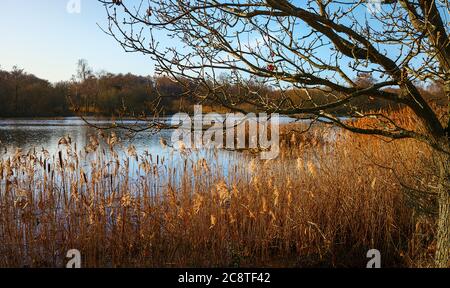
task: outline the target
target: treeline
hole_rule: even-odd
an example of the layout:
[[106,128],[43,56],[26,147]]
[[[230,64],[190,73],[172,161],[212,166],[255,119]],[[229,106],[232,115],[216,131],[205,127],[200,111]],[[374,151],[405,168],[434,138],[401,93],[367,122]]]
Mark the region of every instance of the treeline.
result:
[[[0,117],[49,117],[81,115],[104,116],[123,116],[134,117],[144,115],[170,115],[179,111],[192,112],[194,104],[198,102],[188,91],[198,86],[184,78],[182,85],[165,76],[138,76],[131,74],[114,74],[105,72],[93,73],[85,60],[79,60],[77,72],[70,81],[59,82],[54,84],[27,73],[22,69],[15,67],[10,71],[0,70]],[[234,103],[238,103],[243,108],[250,109],[252,98],[269,97],[273,99],[288,97],[295,103],[304,106],[313,106],[311,99],[317,104],[330,102],[335,95],[330,91],[318,89],[293,89],[282,92],[272,88],[263,82],[251,81],[245,84],[235,84],[224,74],[214,81],[220,81],[221,90],[217,91],[216,100],[221,101],[221,93]],[[357,107],[364,111],[386,108],[397,109],[388,101],[382,101],[368,97],[361,97],[351,102],[349,106],[331,112],[342,114],[348,113],[352,107]],[[443,90],[443,85],[436,83],[421,88],[423,95],[429,100],[441,105],[447,105],[447,99]],[[355,80],[357,84],[363,87],[369,86],[375,82],[371,75],[361,74]],[[214,111],[219,112],[225,112],[224,107],[212,102],[201,102],[204,107],[204,112]],[[229,95],[233,95],[234,99],[229,99]]]
[[0,70],[0,117],[49,117],[83,115],[109,116],[114,115],[135,116],[157,112],[163,114],[171,114],[181,110],[185,110],[193,104],[187,97],[181,97],[185,92],[182,86],[166,77],[146,77],[127,74],[97,73],[98,74],[88,73],[80,74],[81,78],[75,77],[70,81],[64,81],[53,84],[46,80],[40,79],[14,66],[13,71]]
[[182,86],[166,77],[146,77],[129,74],[117,74],[105,73],[101,75],[91,75],[85,79],[69,86],[68,96],[69,106],[75,111],[84,115],[100,115],[109,116],[113,115],[132,116],[148,115],[158,113],[162,115],[166,115],[175,113],[181,110],[185,110],[187,106],[192,106],[192,103],[186,99],[181,97],[185,92]]
[[68,83],[63,82],[52,85],[49,81],[43,80],[25,72],[15,66],[11,72],[0,70],[0,117],[42,116],[66,116],[71,114],[68,103],[65,97],[69,88]]

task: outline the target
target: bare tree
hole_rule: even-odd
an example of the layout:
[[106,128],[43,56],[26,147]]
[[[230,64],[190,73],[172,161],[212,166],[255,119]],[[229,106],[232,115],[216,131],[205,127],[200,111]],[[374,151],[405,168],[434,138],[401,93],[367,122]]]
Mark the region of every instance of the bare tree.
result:
[[14,81],[15,99],[15,112],[18,113],[19,105],[19,92],[22,78],[24,74],[24,69],[20,69],[18,66],[14,66],[12,67],[12,71],[11,73]]
[[[92,91],[97,89],[95,87],[91,87],[92,81],[88,81],[94,77],[93,69],[89,66],[87,59],[79,59],[77,63],[77,68],[76,75],[72,76],[77,83],[76,86],[76,93],[78,97],[79,92],[83,98],[84,96],[84,111],[88,114],[91,102],[95,103],[96,93]],[[95,99],[89,99],[93,97]]]
[[[441,116],[421,95],[415,84],[419,81],[432,81],[439,80],[445,82],[445,92],[450,98],[450,49],[449,30],[450,5],[448,0],[409,0],[383,1],[383,5],[376,5],[382,1],[294,0],[165,0],[113,1],[99,0],[106,8],[109,24],[105,31],[119,42],[126,51],[148,54],[156,63],[157,71],[169,75],[175,79],[189,79],[198,84],[190,89],[199,100],[213,100],[230,109],[242,111],[242,103],[263,111],[276,112],[294,117],[306,113],[318,119],[326,119],[341,127],[357,133],[376,135],[397,139],[411,138],[430,144],[440,159],[440,186],[436,193],[439,204],[436,262],[437,267],[447,267],[449,262],[450,224],[450,156],[448,115]],[[417,116],[417,127],[413,130],[404,127],[386,114],[365,113],[351,101],[364,96],[385,100],[408,107]],[[257,78],[277,87],[283,97],[272,98],[254,93],[249,89],[245,95],[232,95],[223,88],[217,76],[227,71],[236,83],[243,83]],[[352,117],[377,119],[383,128],[361,128],[341,120],[329,111],[338,107],[347,107]],[[299,102],[286,95],[286,91],[292,88],[300,91],[315,88],[327,93],[327,103],[317,103],[313,97]],[[380,80],[376,82],[370,81],[362,85],[354,81],[356,75],[369,75]],[[170,41],[157,41],[166,36]]]
[[86,81],[92,74],[92,70],[89,66],[88,61],[84,59],[79,59],[77,63],[77,73],[76,77],[81,81]]

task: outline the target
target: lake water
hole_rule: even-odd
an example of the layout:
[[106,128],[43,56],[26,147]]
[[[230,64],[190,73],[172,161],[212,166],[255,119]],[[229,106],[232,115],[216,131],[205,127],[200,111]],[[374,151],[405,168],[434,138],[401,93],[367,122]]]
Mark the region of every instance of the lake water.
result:
[[[27,151],[31,149],[45,149],[51,153],[57,153],[60,148],[57,144],[61,138],[67,136],[71,137],[72,143],[76,143],[79,148],[83,147],[88,143],[90,135],[98,135],[99,130],[89,125],[82,119],[75,117],[57,119],[0,119],[0,154],[5,154],[5,152],[13,152],[18,148]],[[130,136],[130,131],[126,129],[115,129],[104,131],[104,135],[114,131],[120,139],[124,146],[134,145],[139,153],[146,151],[150,153],[154,153],[164,155],[168,151],[163,151],[160,142],[160,138],[165,138],[169,143],[173,130],[160,130],[155,133],[155,131],[143,131]],[[119,123],[122,126],[144,127],[146,123],[133,120],[124,120]],[[89,123],[103,127],[110,127],[112,122],[109,120],[88,119]],[[283,117],[279,119],[281,123],[292,122],[291,118]],[[169,118],[162,118],[160,121],[167,122]]]
[[[26,152],[33,148],[38,150],[45,149],[51,154],[57,153],[60,149],[58,142],[63,137],[70,136],[73,144],[77,144],[78,150],[86,146],[89,141],[89,137],[93,135],[98,135],[99,131],[93,127],[90,126],[81,119],[75,117],[62,119],[48,120],[14,119],[0,120],[0,144],[1,154],[5,154],[5,152],[13,152],[19,148]],[[120,139],[123,146],[134,145],[139,153],[147,152],[164,155],[168,151],[163,151],[159,139],[162,137],[170,140],[171,131],[167,130],[161,130],[156,135],[150,131],[146,131],[133,135],[129,135],[129,131],[122,129],[114,129],[114,131]],[[108,127],[113,122],[106,120],[89,120],[90,123],[104,127]],[[133,125],[136,121],[124,121],[123,125]],[[113,131],[104,131],[104,134],[108,134]]]
[[[84,155],[81,159],[86,170],[90,169],[89,156],[85,152],[85,148],[89,143],[91,135],[99,138],[101,143],[99,151],[108,151],[108,144],[98,136],[100,131],[89,125],[81,119],[73,117],[74,118],[48,119],[6,119],[0,120],[0,160],[5,160],[20,149],[22,153],[47,151],[51,158],[57,156],[59,151],[64,151],[64,146],[58,144],[61,138],[70,136],[72,143],[79,155]],[[242,168],[248,164],[250,156],[237,152],[222,150],[211,150],[196,151],[187,156],[176,149],[164,147],[160,144],[161,137],[170,143],[173,130],[146,131],[131,135],[129,130],[123,129],[101,130],[107,136],[114,132],[120,140],[120,144],[117,150],[121,160],[131,157],[126,149],[131,146],[136,148],[137,155],[150,155],[154,159],[164,160],[166,167],[183,167],[185,160],[194,163],[202,159],[214,164],[217,173],[226,177],[230,169]],[[108,120],[89,119],[89,123],[104,127],[110,127],[112,122]],[[119,125],[142,125],[146,123],[129,120],[123,121]],[[138,161],[132,161],[131,165],[136,165],[134,171],[138,170]],[[52,158],[56,164],[56,158]],[[284,122],[289,121],[284,118]]]
[[[211,164],[211,168],[216,176],[228,179],[231,171],[244,171],[240,174],[250,176],[245,172],[251,161],[260,157],[246,153],[219,149],[208,149],[184,152],[174,148],[162,146],[159,139],[163,138],[169,143],[174,130],[144,131],[130,135],[130,131],[126,129],[98,130],[79,118],[71,117],[72,118],[49,119],[0,119],[0,161],[10,158],[18,151],[26,155],[29,151],[38,156],[48,152],[47,163],[58,163],[58,154],[61,150],[65,156],[67,147],[58,144],[61,138],[70,136],[72,144],[70,150],[75,150],[80,157],[80,164],[84,171],[90,171],[91,164],[99,155],[107,161],[114,160],[109,152],[109,145],[104,140],[114,132],[120,140],[120,144],[114,149],[122,163],[129,161],[131,175],[134,180],[140,177],[140,165],[142,158],[136,159],[130,156],[128,148],[133,147],[139,157],[145,155],[157,162],[160,169],[166,172],[193,165],[203,160]],[[91,135],[100,140],[100,145],[96,153],[86,153],[85,148],[90,142]],[[112,121],[103,119],[88,119],[89,123],[103,127],[111,127]],[[124,120],[117,124],[121,126],[145,127],[145,122],[137,122],[133,120]],[[292,118],[280,117],[280,123],[293,122]],[[163,122],[170,119],[158,119]],[[99,136],[100,131],[104,136]]]
[[[83,120],[77,117],[69,117],[58,119],[0,119],[0,155],[4,155],[8,153],[13,153],[16,149],[20,149],[25,152],[34,149],[38,150],[45,149],[51,154],[57,153],[60,149],[58,142],[63,137],[70,136],[73,143],[77,144],[77,150],[81,149],[89,143],[90,136],[99,134],[99,130],[89,125]],[[144,131],[130,135],[130,131],[126,129],[114,129],[112,130],[104,130],[104,134],[116,133],[121,142],[124,147],[134,146],[139,154],[146,152],[163,156],[170,152],[166,149],[162,149],[160,142],[160,138],[164,138],[168,143],[174,130]],[[112,121],[103,119],[88,119],[89,123],[102,127],[111,127]],[[118,123],[121,126],[144,127],[146,123],[133,120],[123,120]],[[280,123],[284,123],[293,122],[292,118],[284,117],[280,117]],[[158,121],[169,122],[169,118],[162,118]],[[230,154],[222,150],[222,153]]]

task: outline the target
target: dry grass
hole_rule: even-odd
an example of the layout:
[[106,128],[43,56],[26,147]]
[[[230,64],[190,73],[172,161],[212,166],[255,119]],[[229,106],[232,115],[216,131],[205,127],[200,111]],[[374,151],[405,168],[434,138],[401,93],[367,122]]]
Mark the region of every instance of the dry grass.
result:
[[381,250],[383,266],[426,266],[432,260],[434,224],[432,217],[418,213],[412,197],[407,197],[397,178],[415,187],[433,181],[433,164],[427,147],[412,141],[398,141],[391,143],[373,137],[357,136],[318,127],[307,134],[292,136],[287,127],[284,133],[282,152],[278,160],[262,161],[251,155],[242,154],[227,167],[227,177],[215,153],[211,152],[204,160],[189,153],[182,165],[172,166],[170,159],[160,159],[150,155],[137,155],[133,147],[127,149],[128,158],[122,161],[113,153],[104,150],[94,136],[88,147],[90,168],[82,167],[83,154],[70,145],[61,148],[61,155],[47,155],[44,151],[25,154],[19,151],[0,163],[0,267],[62,267],[66,251],[76,248],[82,252],[84,267],[241,267],[254,266],[277,267],[365,267],[367,250],[374,248]]

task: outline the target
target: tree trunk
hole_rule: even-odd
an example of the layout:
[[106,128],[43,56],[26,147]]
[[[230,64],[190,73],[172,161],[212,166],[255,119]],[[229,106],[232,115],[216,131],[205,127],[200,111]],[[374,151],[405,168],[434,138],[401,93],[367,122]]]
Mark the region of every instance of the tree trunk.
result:
[[438,199],[439,211],[437,225],[437,246],[435,258],[435,264],[437,268],[446,268],[450,267],[450,157],[447,155],[440,155],[440,183]]
[[17,117],[18,109],[18,86],[16,82],[15,89],[15,109],[16,115]]

